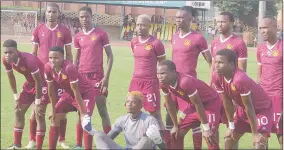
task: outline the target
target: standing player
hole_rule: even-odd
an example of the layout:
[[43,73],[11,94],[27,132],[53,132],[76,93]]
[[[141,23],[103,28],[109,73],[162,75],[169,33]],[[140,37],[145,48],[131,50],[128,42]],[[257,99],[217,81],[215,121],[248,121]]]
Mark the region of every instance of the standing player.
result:
[[232,33],[233,31],[234,18],[231,12],[221,12],[217,18],[217,22],[218,30],[221,34],[216,39],[212,41],[211,45],[212,63],[210,76],[209,83],[211,86],[212,75],[211,77],[213,70],[214,72],[214,58],[217,52],[222,49],[227,49],[231,50],[235,52],[237,56],[237,66],[245,72],[246,72],[247,64],[247,57],[248,57],[246,44],[245,43],[242,38]]
[[[102,120],[103,129],[106,134],[110,131],[111,125],[106,105],[106,98],[108,94],[108,89],[109,79],[113,62],[113,56],[107,33],[101,29],[93,26],[92,19],[92,12],[91,8],[85,6],[79,9],[79,19],[82,26],[82,31],[75,35],[74,41],[74,45],[77,50],[76,57],[76,63],[79,69],[79,73],[83,76],[89,80],[96,89],[97,93],[96,98],[97,107]],[[76,145],[81,147],[82,143],[82,128],[80,125],[80,119],[77,124],[77,138]],[[104,76],[103,61],[103,50],[104,48],[107,55],[107,68],[106,73]]]
[[[3,44],[4,49],[3,63],[7,72],[10,85],[13,92],[15,101],[16,101],[15,114],[14,139],[14,143],[7,149],[17,149],[21,148],[21,144],[22,134],[25,122],[25,114],[27,110],[34,101],[35,103],[35,116],[38,127],[37,126],[36,147],[37,149],[41,149],[44,138],[46,127],[45,121],[45,117],[46,105],[48,104],[49,100],[46,95],[46,92],[42,91],[46,85],[44,81],[44,66],[41,62],[37,57],[33,55],[28,53],[20,52],[17,49],[17,43],[13,40],[6,40]],[[25,76],[26,80],[23,86],[23,89],[19,97],[17,93],[16,80],[13,71],[13,69]]]
[[129,88],[129,92],[134,91],[139,91],[143,94],[145,98],[143,104],[144,109],[157,119],[161,129],[164,130],[164,125],[162,121],[161,115],[160,104],[160,97],[159,84],[156,73],[157,73],[157,62],[165,59],[165,50],[163,45],[161,41],[149,34],[149,32],[151,21],[150,16],[143,14],[137,17],[136,27],[136,31],[138,36],[131,40],[131,47],[134,57],[134,71],[132,79]]
[[[273,120],[273,108],[272,103],[266,92],[262,89],[260,85],[255,83],[252,79],[248,77],[246,73],[237,67],[237,58],[236,53],[227,49],[222,49],[224,50],[219,50],[214,58],[215,62],[215,68],[216,72],[213,73],[213,85],[216,89],[222,99],[228,121],[229,127],[224,138],[225,142],[225,149],[237,149],[237,144],[239,140],[244,134],[246,132],[251,132],[253,139],[253,144],[255,149],[267,149],[268,136],[269,138]],[[237,106],[234,116],[233,100]]]
[[[92,115],[95,104],[95,91],[92,85],[81,75],[77,72],[77,67],[68,61],[64,60],[64,49],[61,47],[54,47],[50,49],[49,56],[49,63],[45,64],[45,75],[48,85],[48,92],[49,98],[51,102],[52,108],[51,124],[49,134],[49,149],[55,149],[58,137],[60,124],[60,120],[65,117],[66,113],[76,110],[76,109],[80,111],[80,116],[82,120],[82,127],[88,131],[84,131],[84,141],[85,149],[92,149],[92,137],[87,133],[90,129],[84,128],[86,124],[90,123],[90,119]],[[57,103],[55,88],[56,89],[54,85],[55,82],[62,87],[65,91],[61,97]]]
[[[58,5],[54,3],[48,3],[45,14],[47,22],[39,25],[40,26],[36,27],[33,33],[32,41],[34,46],[33,45],[33,50],[32,54],[38,56],[41,61],[45,64],[48,62],[48,56],[49,50],[51,47],[56,46],[65,47],[66,53],[66,59],[72,62],[72,54],[71,50],[72,40],[71,31],[66,27],[62,24],[58,24],[58,18],[60,14],[60,10]],[[25,148],[30,149],[34,148],[35,143],[36,127],[37,125],[35,121],[35,117],[32,112],[32,115],[30,121],[30,142]],[[59,139],[60,143],[59,143],[61,147],[65,149],[70,149],[68,148],[70,147],[65,144],[65,136],[66,130],[67,120],[68,119],[64,118],[61,121],[60,137]],[[63,91],[58,85],[57,85],[55,85],[57,93],[59,98]]]
[[[220,114],[221,101],[220,100],[217,92],[202,81],[194,77],[184,74],[176,72],[176,67],[174,63],[170,60],[166,60],[158,63],[157,74],[158,78],[161,84],[161,88],[165,96],[165,99],[168,112],[172,119],[174,124],[174,126],[171,131],[172,134],[175,134],[175,139],[172,138],[171,147],[167,148],[180,149],[184,149],[184,137],[189,130],[200,126],[201,122],[203,127],[205,140],[207,141],[209,149],[220,149],[216,138],[218,133]],[[177,120],[177,107],[179,111],[179,117]]]
[[[212,59],[207,43],[206,39],[199,33],[190,29],[190,24],[193,19],[198,17],[196,9],[190,6],[183,6],[177,11],[176,16],[176,24],[179,31],[173,35],[172,40],[172,60],[176,65],[177,71],[197,78],[196,68],[199,54],[201,53],[210,66],[212,61]],[[197,127],[196,129],[193,129],[193,135],[192,133],[193,138],[194,148],[197,149],[202,149],[202,139],[201,128]],[[166,119],[166,126],[170,128],[171,124],[169,120]],[[167,116],[168,119],[170,118]]]
[[283,41],[277,38],[277,22],[275,18],[269,17],[263,18],[259,27],[260,32],[264,41],[266,42],[260,45],[257,50],[258,70],[258,80],[260,84],[265,91],[271,99],[273,104],[274,112],[273,116],[274,120],[273,121],[272,132],[276,133],[282,150],[283,126],[279,126],[278,122],[280,118],[283,108],[283,83],[282,85],[283,79],[283,46],[282,48]]

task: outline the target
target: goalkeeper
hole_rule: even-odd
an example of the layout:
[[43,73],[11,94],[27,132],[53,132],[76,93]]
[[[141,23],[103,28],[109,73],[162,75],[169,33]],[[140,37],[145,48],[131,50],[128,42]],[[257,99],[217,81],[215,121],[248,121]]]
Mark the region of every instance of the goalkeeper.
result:
[[[133,91],[128,94],[125,106],[127,110],[128,114],[122,116],[117,119],[110,132],[106,134],[100,131],[96,131],[92,130],[90,133],[94,135],[95,143],[97,149],[124,149],[123,147],[117,144],[114,140],[120,133],[122,131],[124,132],[124,136],[126,143],[126,149],[153,149],[156,145],[161,149],[165,149],[166,147],[162,139],[158,122],[154,117],[141,111],[143,99],[144,97],[142,93],[135,91]],[[87,126],[91,124],[86,124]],[[84,126],[84,123],[81,124]]]

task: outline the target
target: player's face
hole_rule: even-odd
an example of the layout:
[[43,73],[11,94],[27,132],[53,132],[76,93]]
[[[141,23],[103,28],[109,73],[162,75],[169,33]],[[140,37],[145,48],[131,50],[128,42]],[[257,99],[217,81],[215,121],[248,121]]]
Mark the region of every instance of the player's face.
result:
[[125,105],[128,113],[135,113],[141,111],[142,107],[142,103],[141,100],[140,100],[133,96],[128,96],[126,102],[126,104]]
[[181,29],[188,28],[192,19],[193,18],[191,14],[183,10],[178,10],[176,14],[176,24],[178,29]]
[[221,33],[225,33],[229,31],[230,29],[231,24],[229,20],[229,17],[226,15],[219,15],[216,20],[217,20],[218,31]]
[[46,18],[48,22],[56,22],[57,21],[59,16],[59,12],[58,8],[54,7],[47,7],[46,12]]
[[267,19],[262,19],[260,23],[259,28],[261,34],[264,41],[268,41],[267,40],[275,37],[276,35],[277,37],[277,26],[273,24],[273,22],[271,20]]
[[60,69],[62,65],[64,58],[63,54],[59,52],[55,51],[50,51],[49,54],[49,61],[51,65],[52,68],[55,69]]
[[136,31],[139,36],[144,36],[149,34],[150,24],[149,20],[141,18],[137,18],[136,27]]
[[4,54],[5,58],[8,63],[15,63],[17,61],[18,57],[17,53],[18,53],[17,49],[12,47],[5,47],[4,50]]
[[172,81],[174,76],[174,72],[170,71],[166,65],[158,65],[157,70],[157,77],[159,81],[161,84],[165,84],[167,85],[171,84],[171,80]]
[[231,69],[234,65],[232,63],[228,62],[227,58],[225,56],[217,55],[216,55],[214,59],[215,64],[214,68],[215,66],[216,73],[220,75],[225,75],[228,71],[232,70]]
[[80,11],[79,14],[79,19],[82,27],[88,27],[91,23],[92,25],[92,18],[91,14],[87,11]]

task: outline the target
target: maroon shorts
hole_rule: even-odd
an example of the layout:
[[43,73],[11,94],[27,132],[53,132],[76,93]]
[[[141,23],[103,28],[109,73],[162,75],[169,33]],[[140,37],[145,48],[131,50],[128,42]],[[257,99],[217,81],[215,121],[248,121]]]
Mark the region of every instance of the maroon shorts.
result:
[[143,107],[146,111],[150,112],[154,112],[158,110],[160,110],[160,97],[159,84],[158,79],[141,79],[133,78],[131,81],[128,92],[135,91],[140,91],[144,96]]
[[[34,103],[36,94],[35,84],[34,83],[30,83],[26,81],[26,83],[25,81],[22,88],[22,92],[21,92],[18,100],[19,104],[26,104],[30,105],[30,104]],[[45,105],[47,105],[49,102],[49,100],[47,92],[46,88],[47,89],[46,85],[44,85],[44,87],[42,89],[42,95],[40,104]]]
[[[55,107],[56,107],[56,113],[66,113],[78,110],[80,110],[77,101],[71,96],[68,93],[64,92],[61,97],[57,103]],[[84,107],[87,114],[91,116],[93,112],[95,105],[95,92],[93,91],[89,91],[89,92],[82,94],[83,104]]]
[[[273,106],[271,105],[270,107],[262,110],[256,113],[257,123],[257,128],[258,132],[263,134],[269,137],[270,135],[273,122]],[[235,131],[240,133],[242,134],[246,132],[251,132],[251,127],[248,120],[247,115],[244,109],[240,107],[239,106],[236,110],[234,118],[235,127]]]
[[[213,100],[203,103],[205,111],[207,118],[208,123],[213,132],[217,131],[219,127],[220,121],[220,115],[221,101],[218,96],[216,99],[217,100]],[[183,112],[179,111],[179,116],[178,118],[180,126],[181,131],[188,131],[189,129],[193,129],[199,127],[200,127],[201,121],[200,123],[200,118],[193,105],[189,110],[181,115],[182,113]],[[184,115],[186,116],[183,116]],[[185,119],[182,119],[183,118]]]
[[104,75],[103,73],[97,73],[93,72],[91,73],[80,73],[83,77],[87,79],[87,81],[91,81],[90,82],[93,86],[95,89],[95,95],[98,96],[104,95],[106,98],[108,95],[108,91],[107,89],[105,93],[101,93],[100,91],[100,87],[101,88],[99,84],[102,79],[103,79]]
[[281,96],[273,96],[269,97],[271,98],[273,106],[273,123],[271,132],[273,133],[280,134],[284,134],[282,133],[283,129],[283,124],[279,124],[280,117],[283,109],[283,97]]

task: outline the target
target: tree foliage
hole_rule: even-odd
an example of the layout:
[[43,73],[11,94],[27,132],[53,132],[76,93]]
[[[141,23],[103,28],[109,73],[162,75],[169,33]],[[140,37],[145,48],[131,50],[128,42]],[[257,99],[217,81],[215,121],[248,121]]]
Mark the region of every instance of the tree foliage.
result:
[[[234,17],[239,19],[246,24],[250,26],[255,26],[256,24],[255,25],[257,16],[258,18],[259,5],[259,1],[252,0],[244,1],[229,1],[217,0],[212,2],[215,7],[218,7],[220,11],[231,11],[234,16]],[[266,1],[266,15],[270,15],[275,16],[277,15],[277,11],[276,2],[278,7],[279,5],[283,4],[281,3],[283,2],[278,0],[276,1]]]

